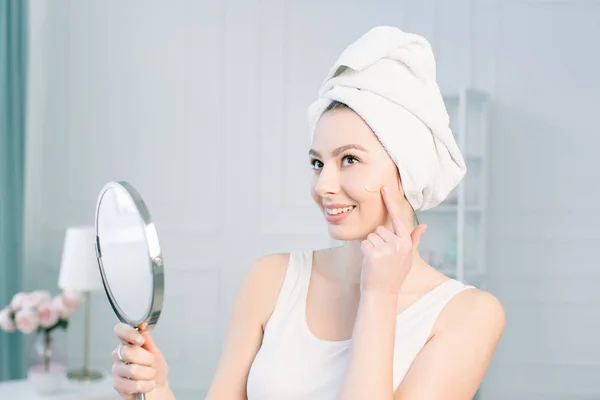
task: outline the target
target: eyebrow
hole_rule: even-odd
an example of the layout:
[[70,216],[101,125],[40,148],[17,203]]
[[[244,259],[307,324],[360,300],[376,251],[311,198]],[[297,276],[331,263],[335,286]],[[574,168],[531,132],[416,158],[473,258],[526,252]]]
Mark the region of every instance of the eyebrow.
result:
[[[335,157],[344,152],[350,149],[355,149],[363,152],[367,152],[367,150],[361,146],[357,144],[349,144],[339,147],[334,150],[333,149],[332,155]],[[311,155],[318,157],[321,157],[320,153],[313,149],[310,149],[308,153]]]

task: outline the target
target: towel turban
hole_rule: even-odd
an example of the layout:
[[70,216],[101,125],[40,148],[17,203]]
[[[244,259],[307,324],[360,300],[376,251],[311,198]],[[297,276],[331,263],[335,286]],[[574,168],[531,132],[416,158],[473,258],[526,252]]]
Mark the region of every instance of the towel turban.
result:
[[308,108],[309,128],[311,139],[318,120],[333,100],[344,103],[360,116],[370,127],[394,162],[398,169],[406,197],[415,211],[430,209],[441,203],[458,184],[466,172],[465,163],[450,128],[449,118],[442,95],[436,81],[436,64],[430,44],[426,39],[418,35],[404,32],[394,27],[382,26],[372,29],[346,48],[330,70],[318,93],[318,97]]

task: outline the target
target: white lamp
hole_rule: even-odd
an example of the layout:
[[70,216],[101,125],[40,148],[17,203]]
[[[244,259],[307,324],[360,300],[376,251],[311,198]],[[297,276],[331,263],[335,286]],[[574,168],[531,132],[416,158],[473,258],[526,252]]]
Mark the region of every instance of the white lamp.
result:
[[85,298],[85,326],[84,349],[84,365],[82,370],[69,372],[68,377],[73,380],[94,381],[102,378],[102,374],[89,370],[89,349],[90,327],[90,293],[103,290],[103,287],[95,252],[95,228],[91,226],[82,226],[80,227],[71,227],[66,230],[58,286],[64,290],[74,290],[83,294]]

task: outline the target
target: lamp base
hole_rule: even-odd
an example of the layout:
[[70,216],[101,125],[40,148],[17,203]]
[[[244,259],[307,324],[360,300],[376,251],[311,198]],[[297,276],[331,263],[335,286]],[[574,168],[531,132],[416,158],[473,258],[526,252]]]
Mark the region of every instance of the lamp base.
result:
[[84,382],[87,381],[97,381],[103,379],[104,376],[100,373],[95,371],[83,370],[79,370],[77,371],[70,371],[66,374],[69,380]]

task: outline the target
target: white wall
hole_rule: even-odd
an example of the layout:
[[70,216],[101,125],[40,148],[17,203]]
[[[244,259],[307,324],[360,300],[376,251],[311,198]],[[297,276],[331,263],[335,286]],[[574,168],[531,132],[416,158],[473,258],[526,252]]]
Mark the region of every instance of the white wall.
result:
[[488,376],[486,388],[495,393],[493,399],[523,398],[534,399],[585,399],[600,398],[600,346],[592,333],[600,330],[600,319],[598,315],[600,272],[595,251],[600,243],[598,203],[600,161],[597,156],[600,138],[596,120],[600,103],[600,57],[597,40],[600,36],[600,3],[583,1],[508,1],[498,7],[495,52],[495,110],[491,137],[490,216],[488,227],[490,289],[503,300],[508,316],[506,334]]
[[[581,399],[599,396],[600,347],[591,339],[600,326],[596,311],[600,296],[594,290],[600,280],[594,249],[599,242],[597,204],[599,160],[593,154],[600,140],[593,118],[600,103],[600,57],[595,50],[600,32],[600,3],[588,1],[500,0],[311,1],[252,0],[202,1],[62,1],[32,1],[27,202],[26,286],[55,289],[65,227],[93,223],[96,195],[105,181],[115,179],[131,180],[145,198],[156,221],[168,268],[165,311],[155,334],[171,366],[172,381],[179,399],[199,398],[209,384],[218,357],[231,302],[240,279],[251,260],[263,253],[328,244],[325,229],[308,195],[305,112],[327,70],[344,46],[374,25],[389,24],[423,34],[432,41],[437,55],[440,86],[447,92],[467,84],[490,92],[494,99],[490,140],[490,159],[487,288],[502,299],[508,314],[507,330],[482,388],[483,399]],[[93,300],[93,366],[109,370],[111,350],[117,345],[111,333],[115,320],[101,292]],[[81,315],[77,316],[68,335],[70,360],[74,367],[81,362]]]

